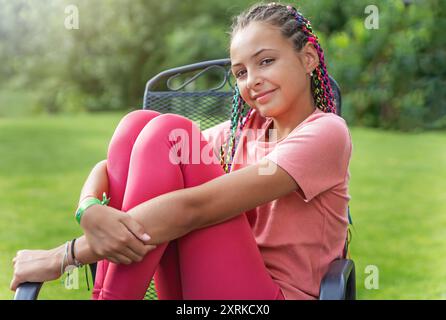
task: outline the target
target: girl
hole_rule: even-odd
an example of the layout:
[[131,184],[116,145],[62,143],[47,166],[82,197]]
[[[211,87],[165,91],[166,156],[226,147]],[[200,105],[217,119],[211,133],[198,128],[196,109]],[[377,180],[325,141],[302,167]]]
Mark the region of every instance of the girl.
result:
[[[44,281],[57,278],[67,265],[78,265],[99,261],[93,299],[142,299],[153,275],[160,299],[318,299],[320,282],[331,261],[342,256],[348,224],[347,214],[349,173],[348,169],[351,153],[351,139],[346,123],[336,113],[322,49],[308,21],[294,7],[272,3],[256,5],[234,19],[230,47],[231,67],[237,83],[235,92],[232,119],[202,132],[189,120],[181,116],[145,110],[134,111],[123,118],[112,137],[107,158],[93,169],[82,190],[80,204],[80,222],[85,235],[60,247],[46,251],[20,251],[14,259],[15,272],[11,285],[13,291],[24,281]],[[101,205],[97,199],[105,191],[111,196],[109,206]],[[204,161],[204,157],[211,157],[214,161]],[[187,137],[200,137],[193,142]]]

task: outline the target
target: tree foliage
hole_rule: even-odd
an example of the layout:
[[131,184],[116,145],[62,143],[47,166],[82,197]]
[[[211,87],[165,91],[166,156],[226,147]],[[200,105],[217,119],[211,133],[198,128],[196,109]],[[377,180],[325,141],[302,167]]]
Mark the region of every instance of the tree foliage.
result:
[[[163,69],[204,60],[228,57],[228,33],[232,16],[249,6],[254,1],[240,0],[217,1],[213,0],[146,0],[97,0],[93,2],[85,0],[52,0],[42,1],[20,0],[0,0],[0,90],[9,89],[32,90],[38,92],[37,110],[52,112],[112,110],[134,108],[141,105],[145,82]],[[433,128],[446,128],[445,69],[446,60],[444,31],[446,2],[439,0],[382,0],[375,3],[379,11],[379,30],[367,29],[364,24],[367,15],[364,10],[370,3],[364,0],[356,1],[307,0],[295,3],[311,21],[325,51],[329,71],[341,86],[344,104],[343,114],[350,124],[406,130]],[[76,30],[67,30],[64,25],[67,14],[64,9],[73,3],[79,10],[80,28]]]

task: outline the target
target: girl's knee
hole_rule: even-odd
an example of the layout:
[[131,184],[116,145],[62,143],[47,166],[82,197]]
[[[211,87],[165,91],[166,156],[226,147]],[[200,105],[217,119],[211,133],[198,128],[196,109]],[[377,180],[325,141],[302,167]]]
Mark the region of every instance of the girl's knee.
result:
[[190,126],[193,122],[189,119],[188,118],[181,115],[170,113],[164,113],[166,114],[161,114],[155,121],[160,122],[167,126]]
[[119,124],[119,126],[131,127],[132,125],[133,124],[143,122],[147,123],[147,122],[156,117],[160,115],[160,113],[152,110],[145,110],[141,109],[139,110],[135,110],[128,113],[122,118]]
[[122,118],[117,127],[114,133],[111,141],[111,145],[129,145],[133,141],[135,141],[137,137],[146,124],[161,114],[157,112],[150,110],[136,110],[127,114]]
[[190,143],[194,139],[200,139],[200,130],[193,121],[181,115],[166,113],[158,116],[148,123],[143,129],[135,142],[135,147],[144,149],[148,144],[159,143],[164,144],[167,140],[169,144],[176,143],[180,140],[184,143]]
[[150,124],[153,125],[157,131],[161,131],[163,135],[164,134],[170,134],[174,130],[184,130],[189,133],[193,131],[200,131],[196,123],[186,117],[177,114],[168,113],[162,114],[152,121],[154,122]]

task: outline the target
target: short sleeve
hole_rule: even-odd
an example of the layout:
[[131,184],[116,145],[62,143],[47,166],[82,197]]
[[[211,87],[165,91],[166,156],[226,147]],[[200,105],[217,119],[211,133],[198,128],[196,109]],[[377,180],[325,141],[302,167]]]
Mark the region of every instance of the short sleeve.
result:
[[334,115],[328,115],[310,122],[298,129],[294,131],[286,138],[278,143],[272,151],[264,157],[275,163],[283,169],[296,181],[303,193],[304,201],[308,202],[318,195],[343,182],[346,177],[351,154],[351,137],[346,124],[342,118]]

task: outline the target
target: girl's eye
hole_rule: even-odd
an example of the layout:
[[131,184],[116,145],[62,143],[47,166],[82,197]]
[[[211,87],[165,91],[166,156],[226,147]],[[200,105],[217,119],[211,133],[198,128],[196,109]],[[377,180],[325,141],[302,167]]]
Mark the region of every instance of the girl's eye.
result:
[[261,65],[266,65],[272,63],[274,60],[275,59],[267,58],[261,61]]
[[235,78],[240,78],[241,77],[245,74],[245,70],[241,70],[237,72],[236,72],[235,76],[237,77]]
[[[260,63],[260,65],[268,65],[272,63],[276,59],[269,58],[265,58],[267,59],[263,59]],[[237,78],[241,78],[242,77],[246,74],[246,70],[242,69],[244,70],[240,70],[235,73],[235,77]]]

